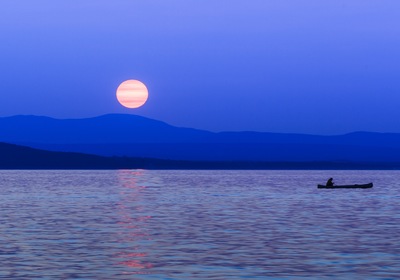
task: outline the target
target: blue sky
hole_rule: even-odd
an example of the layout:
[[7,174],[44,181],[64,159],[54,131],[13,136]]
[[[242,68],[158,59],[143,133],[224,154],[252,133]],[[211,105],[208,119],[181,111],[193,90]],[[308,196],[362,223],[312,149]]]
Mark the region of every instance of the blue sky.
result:
[[[384,0],[377,1],[365,0],[291,0],[145,0],[71,0],[67,1],[41,0],[14,0],[0,2],[0,75],[0,116],[24,114],[44,115],[59,118],[80,118],[112,113],[136,114],[164,121],[177,126],[191,127],[215,131],[245,130],[323,134],[335,134],[358,131],[400,132],[400,2]],[[145,106],[134,110],[121,107],[115,97],[115,91],[119,84],[126,79],[139,79],[149,88],[149,99]]]

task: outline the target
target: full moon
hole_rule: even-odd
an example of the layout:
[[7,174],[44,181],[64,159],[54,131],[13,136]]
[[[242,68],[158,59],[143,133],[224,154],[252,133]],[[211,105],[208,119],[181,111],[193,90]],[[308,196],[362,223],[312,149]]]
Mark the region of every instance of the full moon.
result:
[[145,85],[141,82],[137,80],[128,80],[121,83],[117,89],[116,96],[120,104],[128,108],[137,108],[142,106],[147,101],[148,97],[148,91]]

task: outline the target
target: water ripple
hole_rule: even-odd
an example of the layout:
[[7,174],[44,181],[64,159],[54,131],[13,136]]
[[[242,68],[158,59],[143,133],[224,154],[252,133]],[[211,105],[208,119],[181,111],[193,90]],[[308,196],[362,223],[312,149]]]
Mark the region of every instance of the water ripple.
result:
[[[0,177],[3,183],[0,192],[0,279],[310,279],[398,279],[400,274],[400,245],[399,241],[400,217],[398,171],[166,171],[121,170],[117,171],[0,171]],[[338,184],[373,182],[375,188],[362,190],[319,190],[316,185],[333,176]]]

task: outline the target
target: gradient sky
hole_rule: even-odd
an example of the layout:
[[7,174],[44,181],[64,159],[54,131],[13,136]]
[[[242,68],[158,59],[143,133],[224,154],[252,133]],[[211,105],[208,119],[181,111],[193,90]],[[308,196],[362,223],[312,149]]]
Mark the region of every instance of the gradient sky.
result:
[[[23,114],[44,115],[59,118],[80,118],[112,113],[130,113],[157,119],[175,125],[216,131],[245,130],[323,134],[337,134],[356,131],[400,132],[400,1],[396,0],[143,0],[63,0],[12,0],[0,2],[0,116]],[[145,106],[138,109],[128,109],[121,106],[114,95],[118,85],[126,79],[138,79],[145,83],[149,91],[149,99]]]

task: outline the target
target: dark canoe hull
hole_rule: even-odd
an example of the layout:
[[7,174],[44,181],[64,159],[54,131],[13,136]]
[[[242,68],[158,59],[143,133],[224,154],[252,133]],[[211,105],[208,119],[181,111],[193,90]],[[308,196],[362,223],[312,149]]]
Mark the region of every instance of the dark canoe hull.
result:
[[368,183],[370,184],[366,184],[344,185],[338,185],[330,186],[322,185],[318,185],[318,188],[329,189],[346,189],[363,188],[361,189],[371,188],[373,187],[373,183]]

